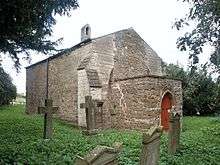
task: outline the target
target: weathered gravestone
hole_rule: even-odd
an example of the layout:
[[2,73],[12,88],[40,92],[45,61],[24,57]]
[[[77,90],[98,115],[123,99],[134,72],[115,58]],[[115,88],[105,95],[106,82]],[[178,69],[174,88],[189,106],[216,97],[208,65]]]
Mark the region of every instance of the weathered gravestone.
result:
[[180,134],[181,130],[180,125],[180,121],[181,115],[177,113],[170,113],[169,116],[169,125],[168,142],[168,152],[171,154],[175,154],[178,149],[179,149],[180,145]]
[[116,143],[113,148],[105,146],[98,146],[92,150],[89,154],[85,156],[85,158],[80,157],[78,156],[75,162],[75,165],[118,165],[117,157],[121,149],[122,145],[122,143]]
[[58,107],[53,107],[53,101],[50,99],[45,99],[45,107],[38,107],[38,113],[44,113],[44,130],[43,137],[44,139],[48,139],[52,137],[53,128],[52,127],[52,116],[56,111],[57,113]]
[[92,99],[92,96],[85,96],[85,105],[82,104],[81,106],[85,106],[86,116],[86,122],[87,126],[86,131],[83,131],[83,133],[87,134],[85,135],[90,135],[95,134],[99,131],[98,130],[96,127],[96,111],[98,110],[98,106],[101,105],[102,105],[103,102],[95,100]]
[[140,165],[157,165],[159,161],[160,149],[160,138],[162,134],[162,127],[159,127],[158,126],[151,128],[147,133],[143,133],[142,148],[141,154],[140,157]]

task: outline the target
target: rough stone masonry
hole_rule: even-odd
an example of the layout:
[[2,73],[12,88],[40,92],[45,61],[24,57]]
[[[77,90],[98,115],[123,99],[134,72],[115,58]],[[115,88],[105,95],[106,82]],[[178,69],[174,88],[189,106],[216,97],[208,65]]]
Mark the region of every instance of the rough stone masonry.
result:
[[37,107],[43,106],[45,98],[53,99],[55,106],[59,106],[59,111],[57,115],[60,119],[71,121],[72,123],[82,127],[86,127],[86,114],[84,106],[79,106],[85,104],[85,96],[91,96],[93,100],[100,101],[104,104],[98,106],[96,114],[95,128],[100,129],[108,128],[127,129],[147,129],[154,125],[168,125],[168,113],[173,105],[178,113],[182,113],[182,92],[181,81],[166,78],[163,74],[161,64],[162,60],[150,46],[131,28],[119,31],[97,38],[91,39],[91,29],[89,25],[85,25],[81,30],[81,42],[78,44],[64,51],[45,60],[41,61],[26,68],[27,79],[26,82],[26,94],[27,98],[26,111],[29,114],[37,113]]

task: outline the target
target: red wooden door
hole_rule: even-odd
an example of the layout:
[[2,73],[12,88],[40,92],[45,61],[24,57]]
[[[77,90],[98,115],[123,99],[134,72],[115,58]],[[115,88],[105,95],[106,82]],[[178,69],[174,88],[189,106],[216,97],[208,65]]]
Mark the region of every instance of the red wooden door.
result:
[[169,117],[168,110],[171,109],[172,105],[171,99],[167,93],[163,98],[162,101],[161,110],[162,108],[161,113],[161,124],[163,127],[163,129],[167,131],[169,128]]

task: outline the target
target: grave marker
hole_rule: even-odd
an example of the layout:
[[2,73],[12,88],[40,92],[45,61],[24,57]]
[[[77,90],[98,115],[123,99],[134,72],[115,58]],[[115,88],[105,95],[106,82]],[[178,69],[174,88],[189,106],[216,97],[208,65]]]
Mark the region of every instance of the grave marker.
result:
[[162,134],[162,127],[159,127],[158,126],[151,128],[147,133],[143,133],[142,148],[141,154],[140,157],[140,165],[157,165],[159,161],[160,147],[160,138]]
[[169,124],[168,142],[168,150],[170,154],[175,154],[178,149],[179,149],[180,145],[180,134],[181,130],[180,125],[180,119],[181,115],[177,113],[170,113],[169,118],[170,119],[169,122],[170,126]]
[[87,123],[86,131],[83,132],[88,135],[95,134],[99,131],[98,130],[96,127],[96,113],[100,107],[101,107],[103,103],[102,101],[94,100],[93,101],[92,96],[85,96],[85,104],[81,104],[81,107],[85,107],[86,115],[86,125]]
[[98,146],[95,148],[83,158],[79,156],[77,156],[75,163],[75,165],[118,165],[117,158],[118,155],[121,150],[122,146],[122,143],[115,143],[114,148],[109,147],[105,146]]
[[53,101],[50,99],[45,99],[45,107],[38,107],[38,112],[42,114],[43,112],[44,114],[44,129],[43,138],[46,139],[50,139],[52,136],[52,116],[56,111],[57,113],[58,107],[53,107]]

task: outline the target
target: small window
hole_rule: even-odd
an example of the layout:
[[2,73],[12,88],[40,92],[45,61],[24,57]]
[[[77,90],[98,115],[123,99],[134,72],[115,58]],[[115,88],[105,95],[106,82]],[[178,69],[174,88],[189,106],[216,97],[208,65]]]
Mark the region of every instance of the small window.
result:
[[86,35],[89,35],[89,27],[86,27]]

